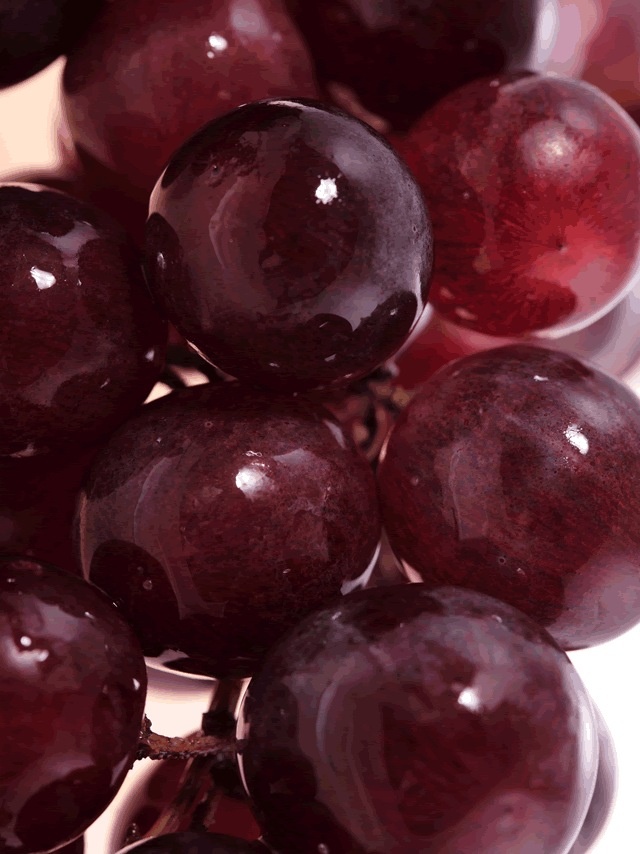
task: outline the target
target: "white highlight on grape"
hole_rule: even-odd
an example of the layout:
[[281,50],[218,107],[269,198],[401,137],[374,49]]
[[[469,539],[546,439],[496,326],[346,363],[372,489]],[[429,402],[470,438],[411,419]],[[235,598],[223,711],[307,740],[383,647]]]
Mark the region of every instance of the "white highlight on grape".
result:
[[533,380],[539,382],[544,382],[548,381],[548,377],[538,375],[534,375]]
[[268,475],[254,464],[250,466],[246,466],[240,469],[236,475],[235,481],[236,487],[242,491],[249,499],[253,495],[261,491],[269,485],[269,480]]
[[208,43],[211,49],[207,51],[207,57],[212,58],[225,51],[228,47],[228,41],[221,35],[213,33],[209,36]]
[[338,198],[338,191],[335,178],[325,178],[321,179],[315,193],[316,199],[316,204],[321,203],[325,205],[332,203],[336,199]]
[[43,290],[51,288],[57,281],[54,275],[48,272],[41,270],[35,266],[30,269],[31,275],[39,290]]
[[565,436],[572,446],[576,448],[582,455],[586,455],[589,450],[589,442],[587,437],[582,432],[580,427],[575,424],[570,424],[564,431]]
[[458,697],[458,703],[470,711],[475,712],[479,712],[481,709],[481,703],[480,698],[476,690],[472,687],[468,687],[461,691]]

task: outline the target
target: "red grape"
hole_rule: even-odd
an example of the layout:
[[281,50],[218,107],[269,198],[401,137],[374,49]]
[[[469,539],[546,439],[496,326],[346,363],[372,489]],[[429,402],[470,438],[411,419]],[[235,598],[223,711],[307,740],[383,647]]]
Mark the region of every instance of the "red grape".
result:
[[136,630],[148,656],[175,649],[173,668],[219,677],[249,675],[272,643],[307,613],[336,596],[364,572],[373,557],[381,533],[375,482],[369,467],[328,412],[292,400],[262,397],[233,385],[190,387],[148,405],[113,436],[95,462],[81,495],[77,520],[84,574],[112,596]]
[[175,149],[203,124],[243,103],[269,97],[316,96],[317,90],[306,48],[279,0],[189,0],[188,4],[167,0],[132,0],[106,3],[93,28],[69,55],[64,74],[64,105],[71,132],[78,146],[97,160],[125,176],[133,184],[149,191]]
[[420,183],[431,214],[437,248],[431,294],[433,308],[455,323],[489,334],[504,336],[551,330],[555,336],[585,325],[610,310],[637,281],[640,258],[640,133],[627,114],[604,94],[581,81],[531,74],[478,80],[447,96],[422,118],[399,147]]
[[97,210],[66,195],[36,186],[4,185],[0,187],[0,275],[5,285],[0,292],[0,315],[3,319],[0,367],[0,455],[32,456],[66,444],[87,444],[110,431],[143,401],[160,374],[166,340],[166,323],[156,314],[144,281],[136,252],[118,225]]
[[147,236],[147,265],[151,287],[171,321],[200,353],[224,372],[242,380],[281,389],[299,389],[345,382],[368,373],[402,345],[425,306],[431,263],[431,230],[417,185],[386,142],[360,122],[335,109],[304,101],[270,101],[247,105],[204,127],[175,155],[151,197]]
[[0,88],[13,85],[37,73],[70,48],[87,27],[103,0],[93,0],[89,3],[84,0],[0,0]]
[[99,816],[113,798],[135,758],[146,696],[146,672],[141,651],[131,630],[105,596],[85,582],[57,568],[22,559],[0,559],[0,731],[3,743],[0,779],[0,851],[21,854],[49,851],[76,838]]
[[514,345],[467,357],[447,365],[426,382],[398,420],[383,453],[379,475],[384,524],[394,551],[429,585],[453,584],[478,590],[509,602],[546,627],[562,647],[572,649],[593,645],[621,634],[640,620],[640,575],[638,567],[640,536],[640,402],[632,392],[612,378],[566,354],[524,345]]
[[353,90],[366,109],[389,120],[395,127],[406,128],[430,106],[451,90],[479,76],[501,72],[507,68],[530,68],[536,64],[536,52],[540,47],[536,24],[541,6],[540,0],[484,0],[475,4],[465,0],[386,0],[374,3],[357,0],[288,0],[288,4],[310,47],[321,81],[334,92],[336,85]]
[[241,769],[267,844],[281,854],[370,854],[377,851],[386,854],[452,854],[556,854],[567,851],[584,818],[595,780],[597,748],[591,704],[572,665],[544,630],[509,606],[471,591],[448,589],[430,591],[418,584],[360,591],[307,619],[270,653],[261,672],[250,682],[238,727]]

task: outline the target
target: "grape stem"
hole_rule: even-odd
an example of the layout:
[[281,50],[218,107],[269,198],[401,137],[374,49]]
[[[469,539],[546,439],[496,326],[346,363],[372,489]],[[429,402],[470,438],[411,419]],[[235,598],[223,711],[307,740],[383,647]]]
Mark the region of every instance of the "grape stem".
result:
[[151,728],[151,721],[145,716],[138,746],[137,759],[149,758],[154,760],[173,759],[187,759],[198,756],[210,757],[221,760],[229,760],[235,757],[236,749],[236,741],[232,730],[226,735],[207,735],[202,732],[188,735],[183,737],[170,737],[153,732]]
[[[151,722],[145,714],[138,749],[138,758],[165,759],[190,759],[182,778],[177,794],[145,836],[151,837],[184,830],[201,829],[202,818],[211,812],[222,791],[234,792],[237,797],[241,790],[237,769],[235,728],[236,712],[245,682],[241,680],[224,680],[216,684],[209,709],[202,715],[202,728],[200,732],[182,737],[170,737],[152,732]],[[136,828],[131,828],[128,841],[137,841]]]

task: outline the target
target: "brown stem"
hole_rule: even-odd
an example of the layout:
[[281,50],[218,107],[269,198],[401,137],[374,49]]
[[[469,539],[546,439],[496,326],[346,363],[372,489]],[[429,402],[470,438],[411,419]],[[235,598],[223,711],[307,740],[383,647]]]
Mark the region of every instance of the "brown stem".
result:
[[146,835],[151,836],[191,829],[195,814],[209,811],[208,805],[217,795],[218,789],[215,782],[218,773],[225,775],[230,767],[235,767],[236,742],[234,733],[235,713],[243,683],[230,680],[217,682],[209,710],[203,714],[203,727],[202,732],[180,738],[171,738],[153,733],[149,722],[146,716],[139,747],[139,755],[158,759],[171,758],[190,759],[184,772],[176,795]]
[[145,716],[144,724],[138,747],[138,759],[149,758],[156,760],[171,759],[187,759],[202,756],[222,760],[227,760],[235,755],[236,750],[235,739],[231,731],[224,735],[213,736],[202,733],[191,734],[183,737],[170,737],[152,732],[150,720]]

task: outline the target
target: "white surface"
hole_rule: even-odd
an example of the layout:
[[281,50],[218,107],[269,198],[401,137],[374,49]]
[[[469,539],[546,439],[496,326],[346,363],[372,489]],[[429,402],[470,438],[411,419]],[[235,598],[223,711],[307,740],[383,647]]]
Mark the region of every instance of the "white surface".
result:
[[[615,810],[607,829],[597,845],[592,850],[593,854],[639,854],[640,838],[638,827],[638,794],[640,790],[640,731],[638,721],[640,694],[638,683],[640,656],[640,626],[619,639],[591,650],[576,653],[571,656],[594,699],[600,708],[614,736],[619,760],[619,786]],[[19,168],[50,165],[55,162],[55,123],[58,113],[56,94],[61,64],[57,64],[27,83],[0,94],[0,176],[15,173]],[[211,689],[210,683],[152,673],[147,711],[157,731],[169,735],[182,735],[197,728],[201,714],[207,707]],[[138,763],[111,807],[87,833],[87,854],[113,854],[113,831],[139,778],[147,773],[148,763]],[[640,390],[640,376],[635,386]]]

